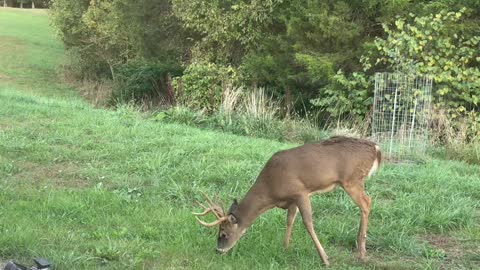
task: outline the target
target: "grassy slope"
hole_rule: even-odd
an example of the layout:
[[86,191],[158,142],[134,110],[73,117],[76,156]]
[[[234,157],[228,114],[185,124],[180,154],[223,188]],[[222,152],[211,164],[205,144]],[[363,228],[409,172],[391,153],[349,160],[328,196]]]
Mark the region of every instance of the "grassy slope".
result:
[[48,18],[44,10],[30,10],[8,9],[1,8],[0,13],[0,85],[2,89],[16,87],[21,88],[23,92],[34,93],[51,96],[73,97],[73,91],[65,91],[66,87],[62,85],[56,74],[55,70],[62,58],[64,52],[61,43],[55,39],[52,29],[49,26]]
[[[215,192],[226,201],[244,194],[267,158],[275,151],[292,146],[272,141],[255,139],[204,131],[179,125],[166,125],[143,119],[129,108],[122,108],[116,111],[98,110],[79,100],[71,90],[56,81],[55,70],[63,52],[60,44],[52,39],[47,18],[41,14],[0,9],[0,259],[16,259],[26,261],[35,256],[45,257],[55,262],[61,269],[157,269],[163,268],[186,269],[246,269],[311,268],[320,265],[320,260],[300,221],[296,222],[291,248],[285,252],[281,246],[284,232],[285,212],[274,210],[261,217],[230,254],[221,257],[214,253],[215,231],[198,226],[190,214],[194,200],[200,200],[199,191]],[[480,217],[480,167],[461,163],[433,160],[423,165],[386,166],[366,184],[373,201],[368,243],[370,262],[359,264],[352,256],[359,219],[358,209],[341,190],[314,197],[313,202],[317,232],[333,264],[333,269],[392,268],[473,268],[480,265]]]

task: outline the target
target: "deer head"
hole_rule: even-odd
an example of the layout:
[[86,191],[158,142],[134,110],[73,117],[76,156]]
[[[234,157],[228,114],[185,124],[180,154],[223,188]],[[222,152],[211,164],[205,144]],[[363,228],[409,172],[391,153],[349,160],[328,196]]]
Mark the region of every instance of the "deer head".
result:
[[[233,247],[244,231],[240,227],[237,219],[233,213],[239,205],[236,199],[235,199],[230,207],[228,212],[226,214],[220,204],[214,204],[206,194],[202,194],[206,197],[208,207],[201,205],[204,209],[204,211],[200,213],[192,213],[200,224],[207,227],[211,227],[219,225],[219,229],[217,241],[217,245],[216,249],[218,253],[224,254]],[[216,221],[208,223],[201,220],[196,216],[204,216],[212,212],[216,216]]]

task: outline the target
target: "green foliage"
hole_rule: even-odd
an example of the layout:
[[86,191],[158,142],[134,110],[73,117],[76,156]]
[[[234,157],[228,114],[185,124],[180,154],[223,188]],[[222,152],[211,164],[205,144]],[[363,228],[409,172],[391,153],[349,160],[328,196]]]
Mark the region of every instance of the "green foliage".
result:
[[226,84],[236,80],[236,73],[234,69],[229,66],[223,66],[205,62],[197,62],[191,64],[185,69],[184,74],[181,78],[182,88],[183,86],[182,92],[181,101],[189,107],[195,110],[201,110],[205,109],[207,112],[211,112],[218,108],[222,98],[224,88]]
[[143,31],[141,29],[142,26],[136,18],[130,13],[130,9],[133,8],[132,1],[126,0],[117,0],[113,1],[91,1],[87,10],[82,15],[82,23],[88,33],[87,38],[84,42],[91,46],[95,46],[95,56],[112,66],[127,62],[141,54],[142,38]]
[[110,66],[105,61],[99,61],[95,53],[88,53],[89,49],[83,49],[79,47],[72,47],[65,51],[65,57],[64,61],[62,65],[64,76],[67,78],[90,79],[94,79],[100,81],[103,77],[108,76],[105,74],[110,74]]
[[184,26],[199,35],[193,50],[197,60],[203,60],[212,61],[225,64],[226,63],[238,64],[245,52],[258,46],[260,41],[264,38],[267,28],[275,19],[274,13],[278,11],[277,7],[282,4],[283,0],[258,1],[229,1],[173,0],[172,2],[175,15],[181,19]]
[[[414,74],[423,74],[431,76],[435,83],[435,107],[445,109],[450,119],[466,118],[470,125],[469,138],[480,136],[480,115],[478,110],[480,103],[480,52],[478,48],[480,44],[480,37],[478,33],[460,25],[466,10],[463,9],[457,12],[449,12],[445,11],[435,14],[419,17],[412,14],[407,18],[398,18],[393,26],[383,25],[388,36],[384,39],[378,37],[375,42],[379,55],[376,59],[376,63],[386,65],[393,70]],[[456,121],[457,126],[463,121]],[[368,61],[366,68],[370,68]]]
[[[370,76],[376,71],[394,70],[411,71],[434,76],[437,108],[445,108],[452,119],[457,118],[469,122],[473,126],[479,126],[478,105],[480,101],[478,59],[478,30],[480,5],[478,1],[443,0],[425,1],[384,1],[376,0],[360,1],[312,0],[290,1],[277,0],[263,1],[233,0],[229,1],[175,0],[145,0],[79,1],[53,0],[52,21],[60,37],[67,45],[71,73],[78,73],[80,77],[115,77],[118,68],[132,61],[163,62],[183,64],[187,70],[184,85],[184,101],[195,110],[205,108],[209,113],[216,108],[222,95],[222,85],[225,81],[223,68],[231,69],[226,73],[235,73],[236,83],[254,88],[263,87],[289,107],[304,111],[319,110],[321,115],[345,118],[352,116],[357,119],[365,116],[371,108]],[[469,129],[470,138],[479,135],[478,130]],[[458,12],[447,12],[441,10],[458,10]]]
[[307,73],[309,78],[313,83],[317,83],[323,85],[327,84],[329,79],[335,76],[334,71],[334,64],[332,60],[327,57],[323,56],[316,56],[307,54],[297,53],[295,57],[297,62],[305,67]]
[[355,72],[351,74],[351,77],[347,77],[341,70],[332,78],[332,82],[327,86],[321,89],[321,98],[310,100],[313,104],[330,113],[331,116],[336,117],[341,117],[347,115],[355,117],[358,120],[364,119],[371,105],[373,100],[371,87],[372,83],[364,74]]
[[55,30],[57,36],[65,45],[67,49],[81,42],[87,35],[85,27],[82,22],[82,16],[87,11],[90,1],[88,0],[71,1],[65,0],[52,0],[50,18]]
[[[101,1],[85,1],[53,0],[52,5],[51,17],[58,36],[66,45],[67,51],[74,50],[74,55],[81,59],[80,68],[74,66],[73,70],[80,69],[78,77],[106,77],[115,78],[115,72],[117,67],[134,60],[145,59],[152,62],[159,61],[179,64],[187,42],[183,38],[183,31],[176,18],[172,16],[170,2],[166,0],[158,1],[149,1],[145,0],[140,3],[127,0]],[[102,70],[90,69],[89,65],[102,67]]]
[[122,65],[117,68],[115,84],[113,91],[112,102],[119,103],[133,101],[138,103],[144,101],[153,101],[160,104],[169,105],[175,102],[175,97],[172,90],[167,84],[170,77],[168,76],[177,76],[181,74],[182,70],[179,66],[176,67],[171,64],[166,63],[139,61],[133,61],[126,64]]

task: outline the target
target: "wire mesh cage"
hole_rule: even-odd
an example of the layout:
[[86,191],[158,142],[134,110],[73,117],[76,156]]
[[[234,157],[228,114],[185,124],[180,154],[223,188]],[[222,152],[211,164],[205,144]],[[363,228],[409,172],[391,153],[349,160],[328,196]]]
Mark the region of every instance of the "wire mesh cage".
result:
[[431,103],[432,81],[428,76],[419,76],[395,73],[375,73],[375,87],[372,126],[372,137],[382,148],[385,155],[389,158],[395,160],[415,160],[424,157],[428,141],[428,128],[431,110]]

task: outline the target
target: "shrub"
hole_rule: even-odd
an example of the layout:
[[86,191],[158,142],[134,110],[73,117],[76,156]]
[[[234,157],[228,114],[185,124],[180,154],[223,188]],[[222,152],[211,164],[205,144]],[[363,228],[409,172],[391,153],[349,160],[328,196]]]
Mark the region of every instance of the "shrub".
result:
[[133,101],[136,103],[140,103],[146,101],[152,102],[156,104],[171,105],[175,103],[175,96],[173,92],[173,89],[170,84],[170,75],[180,75],[183,70],[179,67],[171,64],[165,63],[141,61],[135,61],[120,66],[116,71],[116,75],[112,97],[112,102],[115,103]]
[[357,121],[365,118],[373,102],[372,84],[369,78],[365,74],[353,72],[351,76],[347,77],[341,70],[337,74],[332,77],[330,84],[320,90],[320,94],[318,98],[311,100],[312,104],[331,114],[329,115],[336,118],[352,117]]
[[65,51],[66,56],[63,65],[63,73],[66,78],[70,81],[79,80],[79,81],[86,80],[101,80],[110,77],[110,69],[107,63],[100,61],[96,58],[95,54],[87,52],[89,49],[84,50],[77,47],[73,47]]
[[215,111],[219,106],[222,100],[223,90],[230,81],[236,79],[236,72],[232,67],[226,66],[222,66],[206,62],[191,63],[185,70],[184,75],[180,78],[177,79],[177,86],[181,79],[182,89],[181,88],[182,95],[181,100],[184,105],[194,110],[201,110],[205,109],[208,113]]

